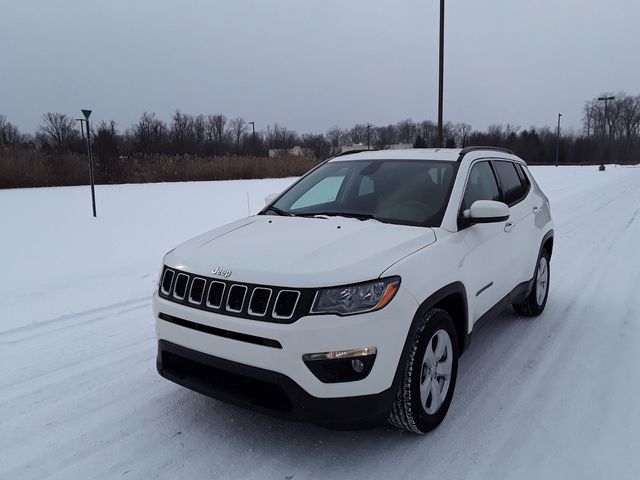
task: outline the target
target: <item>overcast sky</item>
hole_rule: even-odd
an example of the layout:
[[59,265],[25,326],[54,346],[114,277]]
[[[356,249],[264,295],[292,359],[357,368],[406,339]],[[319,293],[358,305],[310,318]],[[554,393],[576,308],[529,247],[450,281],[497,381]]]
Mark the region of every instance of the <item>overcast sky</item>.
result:
[[[258,129],[275,122],[300,132],[323,131],[334,125],[349,127],[357,122],[381,125],[405,119],[437,119],[437,82],[438,0],[59,0],[0,0],[0,112],[26,132],[37,130],[42,112],[51,111],[78,116],[80,108],[93,108],[95,120],[114,119],[123,130],[147,110],[166,120],[176,108],[189,113],[220,113],[255,121]],[[580,127],[583,102],[607,90],[640,94],[640,0],[465,0],[447,0],[446,41],[445,120],[466,122],[479,129],[498,122],[524,126],[554,124],[558,111],[563,113],[566,126]]]

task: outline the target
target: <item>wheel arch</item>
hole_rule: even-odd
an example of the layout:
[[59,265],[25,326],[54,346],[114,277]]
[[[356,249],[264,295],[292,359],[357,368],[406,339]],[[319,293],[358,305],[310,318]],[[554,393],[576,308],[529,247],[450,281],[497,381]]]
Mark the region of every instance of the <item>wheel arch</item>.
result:
[[422,302],[415,313],[406,337],[404,346],[396,370],[393,383],[393,390],[396,391],[398,387],[406,365],[407,359],[418,324],[418,320],[430,310],[434,308],[440,308],[446,311],[453,318],[458,340],[459,356],[461,356],[470,342],[470,337],[468,329],[469,322],[468,315],[468,306],[466,290],[462,282],[454,282],[441,288],[432,294]]
[[552,229],[547,232],[543,238],[540,249],[540,255],[544,250],[548,251],[550,257],[552,256],[554,243],[554,230]]

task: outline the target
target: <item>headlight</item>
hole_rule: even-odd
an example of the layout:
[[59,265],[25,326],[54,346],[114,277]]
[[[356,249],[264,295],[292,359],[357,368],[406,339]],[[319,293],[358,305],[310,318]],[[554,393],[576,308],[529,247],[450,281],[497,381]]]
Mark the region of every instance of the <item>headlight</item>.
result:
[[400,277],[391,277],[358,284],[322,289],[318,290],[313,305],[311,309],[311,313],[331,313],[341,315],[357,314],[381,309],[389,303],[395,295],[400,285]]

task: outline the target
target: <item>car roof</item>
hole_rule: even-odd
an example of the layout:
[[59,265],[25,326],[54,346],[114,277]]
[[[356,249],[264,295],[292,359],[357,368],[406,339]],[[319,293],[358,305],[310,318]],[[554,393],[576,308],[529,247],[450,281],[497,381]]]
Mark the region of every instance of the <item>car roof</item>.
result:
[[473,158],[479,158],[487,156],[523,161],[507,150],[490,147],[468,147],[463,149],[457,148],[424,148],[402,149],[377,150],[353,152],[354,153],[346,152],[329,160],[332,162],[367,160],[423,160],[446,161],[456,162],[466,155],[473,155]]
[[457,161],[460,155],[461,149],[429,148],[416,148],[412,149],[404,149],[374,150],[351,153],[347,152],[330,160],[333,162],[340,161],[369,160],[383,159],[386,160],[429,160],[452,161]]

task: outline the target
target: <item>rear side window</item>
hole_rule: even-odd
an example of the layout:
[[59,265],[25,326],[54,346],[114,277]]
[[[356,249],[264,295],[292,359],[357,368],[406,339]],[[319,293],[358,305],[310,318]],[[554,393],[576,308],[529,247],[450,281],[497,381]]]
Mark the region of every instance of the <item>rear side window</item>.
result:
[[517,164],[517,169],[520,175],[522,185],[523,185],[524,192],[525,196],[529,191],[531,187],[531,183],[529,178],[526,173],[523,166],[519,164]]
[[495,161],[494,164],[499,181],[502,188],[505,203],[510,206],[515,204],[524,198],[525,194],[519,173],[516,169],[516,167],[512,162],[504,161]]
[[478,200],[500,200],[500,195],[497,183],[492,169],[489,162],[479,162],[474,165],[471,170],[468,179],[462,205],[463,210],[470,208],[473,203]]

